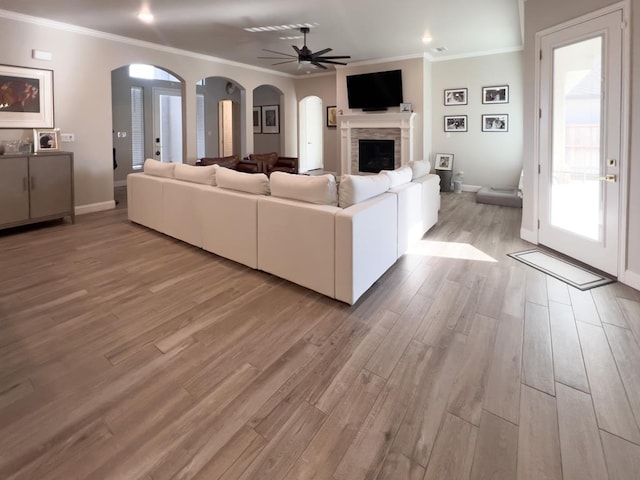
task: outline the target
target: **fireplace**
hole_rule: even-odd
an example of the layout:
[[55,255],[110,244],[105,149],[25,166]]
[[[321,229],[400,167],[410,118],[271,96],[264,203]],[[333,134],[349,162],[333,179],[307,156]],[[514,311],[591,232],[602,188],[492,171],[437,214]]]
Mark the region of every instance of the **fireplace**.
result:
[[359,149],[358,160],[359,171],[364,172],[377,173],[381,170],[393,170],[395,165],[394,158],[394,140],[377,140],[359,139],[358,144]]

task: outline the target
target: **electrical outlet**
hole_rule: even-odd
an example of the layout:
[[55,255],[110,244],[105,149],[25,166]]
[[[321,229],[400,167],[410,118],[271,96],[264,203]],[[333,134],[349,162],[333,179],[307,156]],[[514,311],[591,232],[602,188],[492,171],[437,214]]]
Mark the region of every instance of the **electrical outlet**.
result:
[[75,141],[75,134],[71,133],[62,133],[61,136],[61,141],[64,142],[70,143]]

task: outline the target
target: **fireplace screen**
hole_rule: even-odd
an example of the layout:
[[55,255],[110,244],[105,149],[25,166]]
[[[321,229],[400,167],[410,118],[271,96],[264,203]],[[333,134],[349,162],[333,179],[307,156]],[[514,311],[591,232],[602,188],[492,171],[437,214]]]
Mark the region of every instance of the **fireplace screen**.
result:
[[395,165],[394,158],[394,140],[367,140],[359,139],[359,151],[358,155],[359,167],[359,172],[366,172],[377,173],[382,170],[393,170]]

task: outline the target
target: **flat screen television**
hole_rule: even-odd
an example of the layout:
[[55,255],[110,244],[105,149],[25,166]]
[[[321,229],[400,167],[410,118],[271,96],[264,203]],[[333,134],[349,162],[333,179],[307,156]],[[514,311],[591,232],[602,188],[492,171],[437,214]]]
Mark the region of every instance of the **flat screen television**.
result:
[[396,107],[403,103],[402,78],[402,70],[393,70],[388,71],[346,76],[348,103],[348,107],[354,109],[359,108],[366,111],[385,110],[389,107]]

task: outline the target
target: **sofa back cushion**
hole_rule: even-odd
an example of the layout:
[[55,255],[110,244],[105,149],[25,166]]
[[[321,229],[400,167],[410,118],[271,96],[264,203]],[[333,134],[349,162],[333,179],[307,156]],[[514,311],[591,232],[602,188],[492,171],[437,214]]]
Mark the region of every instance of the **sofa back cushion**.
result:
[[412,169],[409,165],[401,167],[395,170],[383,170],[379,173],[386,175],[390,181],[390,189],[404,184],[410,183],[413,177]]
[[215,165],[216,173],[215,172],[217,186],[221,188],[261,195],[269,195],[269,179],[264,173],[250,173],[240,172]]
[[408,164],[412,171],[412,180],[426,175],[430,173],[431,168],[429,160],[419,160],[417,161],[412,161]]
[[175,164],[175,168],[174,175],[177,180],[207,185],[216,185],[215,175],[216,173],[214,165],[198,167],[186,164]]
[[207,166],[217,164],[229,168],[233,168],[239,161],[239,157],[236,155],[230,155],[232,156],[220,157],[205,157],[200,159],[200,165]]
[[390,187],[390,182],[389,177],[383,174],[362,176],[356,175],[343,175],[339,187],[339,207],[346,208],[386,192]]
[[270,175],[270,185],[271,195],[275,197],[286,198],[316,204],[337,206],[338,202],[337,186],[334,175],[328,174],[314,176],[293,174],[275,171]]
[[155,176],[170,178],[174,178],[175,163],[163,163],[157,160],[149,158],[145,160],[144,165],[144,173]]
[[276,152],[269,152],[271,153],[259,154],[250,154],[249,157],[250,160],[256,162],[263,162],[270,167],[271,167],[277,163],[279,157]]

